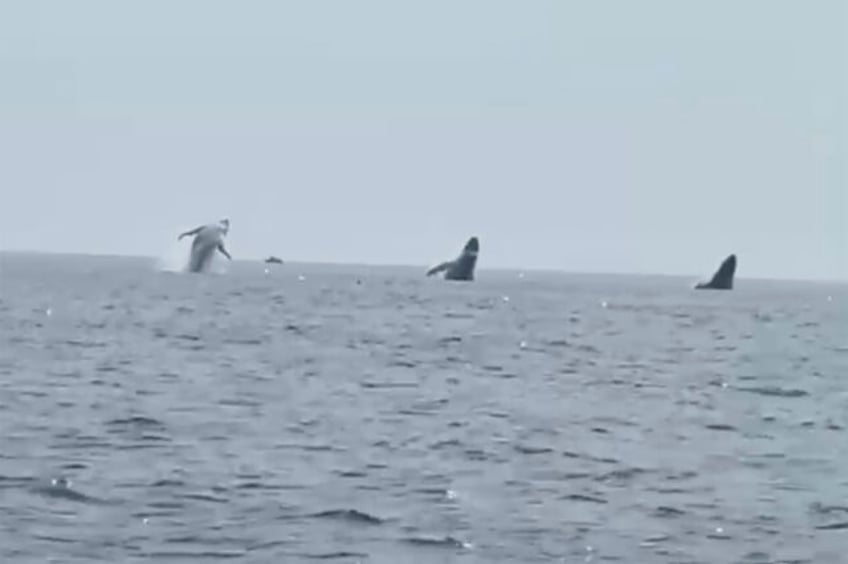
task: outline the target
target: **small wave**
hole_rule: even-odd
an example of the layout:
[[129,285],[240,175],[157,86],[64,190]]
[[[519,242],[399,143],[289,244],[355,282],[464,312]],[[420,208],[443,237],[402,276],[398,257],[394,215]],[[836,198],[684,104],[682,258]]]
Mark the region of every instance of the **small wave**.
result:
[[368,476],[368,473],[363,471],[350,470],[348,471],[334,471],[339,476],[345,478],[363,478]]
[[23,476],[5,476],[0,473],[0,488],[15,488],[24,486],[32,483],[36,481],[36,479],[31,477]]
[[176,339],[190,341],[194,342],[202,340],[199,336],[190,334],[178,334],[173,336]]
[[77,542],[77,540],[68,538],[60,537],[49,535],[36,534],[32,536],[34,539],[39,540],[56,543],[67,544],[73,544]]
[[368,558],[368,554],[348,551],[342,551],[338,552],[325,553],[313,554],[306,554],[298,555],[304,558],[316,560],[328,560],[346,558]]
[[185,481],[180,480],[168,479],[161,479],[163,480],[158,480],[152,483],[150,487],[182,487],[186,485]]
[[181,499],[184,499],[196,501],[201,501],[222,504],[230,503],[228,499],[221,497],[217,497],[210,494],[192,493],[184,494],[177,496]]
[[71,488],[70,482],[64,479],[57,479],[51,481],[50,485],[39,486],[34,488],[35,492],[46,497],[94,505],[103,505],[107,501],[82,493]]
[[96,341],[86,341],[74,340],[73,339],[64,341],[64,344],[74,347],[83,348],[105,348],[109,346],[107,343]]
[[561,499],[571,501],[588,502],[598,504],[608,504],[607,500],[599,497],[582,494],[568,494]]
[[219,406],[240,407],[260,407],[263,405],[262,402],[254,400],[237,398],[223,398],[217,402]]
[[443,317],[446,319],[474,319],[474,314],[446,312]]
[[316,513],[308,516],[315,518],[336,519],[358,523],[369,524],[382,524],[385,519],[354,509],[339,509],[337,510],[329,510]]
[[[86,463],[65,463],[60,467],[64,470],[83,470],[89,467]],[[2,481],[1,476],[0,481]]]
[[242,558],[246,555],[246,551],[243,550],[239,551],[231,551],[227,552],[221,551],[180,552],[156,552],[150,553],[150,557],[154,560],[161,559],[185,559],[191,561],[199,561],[205,559],[233,559]]
[[224,340],[225,344],[239,345],[248,346],[256,346],[263,345],[264,341],[258,338],[254,339],[246,338],[242,339],[234,338]]
[[516,445],[515,450],[523,454],[533,455],[536,454],[545,454],[553,452],[554,450],[553,448],[540,446],[520,445]]
[[658,517],[665,518],[681,516],[685,514],[685,511],[673,507],[667,506],[658,506],[654,513]]
[[848,513],[848,507],[844,506],[828,506],[823,504],[819,502],[813,502],[810,506],[810,512],[816,514],[846,513]]
[[366,381],[360,383],[360,386],[367,389],[378,389],[401,388],[417,388],[419,385],[415,382],[384,382]]
[[324,452],[337,451],[341,452],[345,449],[324,443],[311,444],[299,443],[281,443],[275,448],[284,449],[294,449],[309,452]]
[[153,418],[142,416],[133,416],[126,418],[119,418],[110,420],[105,423],[108,426],[149,427],[162,428],[166,427],[163,423]]
[[818,530],[841,530],[848,529],[848,521],[843,522],[833,523],[828,524],[820,525],[814,527]]
[[596,481],[605,482],[610,482],[625,483],[629,482],[638,476],[648,473],[650,471],[640,468],[634,467],[632,468],[617,469],[603,474],[595,478]]
[[726,424],[716,423],[718,424],[706,424],[705,427],[706,429],[722,431],[737,431],[738,429],[732,425]]
[[810,395],[807,391],[799,389],[788,388],[784,388],[773,386],[766,386],[762,387],[736,387],[737,390],[765,396],[793,398],[804,397]]
[[449,548],[468,549],[472,548],[471,544],[451,536],[439,537],[418,536],[414,537],[408,537],[404,539],[404,542],[415,545],[422,546]]

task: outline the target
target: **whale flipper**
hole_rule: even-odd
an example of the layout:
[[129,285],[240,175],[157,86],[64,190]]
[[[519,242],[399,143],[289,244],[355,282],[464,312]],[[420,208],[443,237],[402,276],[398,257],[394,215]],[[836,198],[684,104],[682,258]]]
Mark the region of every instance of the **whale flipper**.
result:
[[217,246],[217,250],[225,256],[228,260],[232,260],[231,256],[224,246],[223,241],[220,241]]
[[455,260],[444,262],[428,270],[427,275],[430,276],[439,272],[445,271],[444,280],[469,281],[473,281],[480,245],[477,237],[471,237],[464,247],[462,252]]
[[722,263],[710,281],[706,283],[700,283],[695,286],[696,289],[710,289],[729,290],[733,289],[734,280],[737,263],[737,259],[735,254],[730,254]]
[[447,270],[453,263],[453,261],[446,261],[429,269],[426,274],[427,276],[431,276],[440,272]]

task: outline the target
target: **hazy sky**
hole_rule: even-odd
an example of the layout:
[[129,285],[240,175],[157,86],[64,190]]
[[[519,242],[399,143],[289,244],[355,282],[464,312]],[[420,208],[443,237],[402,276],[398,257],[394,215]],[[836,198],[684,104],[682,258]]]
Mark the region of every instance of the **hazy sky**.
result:
[[103,0],[21,0],[0,5],[0,248],[160,256],[172,248],[178,231],[227,216],[233,221],[228,245],[237,257],[280,256],[284,259],[429,265],[455,255],[470,234],[481,237],[480,267],[550,268],[577,271],[651,272],[709,275],[730,251],[740,255],[740,277],[848,278],[848,1],[533,0],[321,1]]

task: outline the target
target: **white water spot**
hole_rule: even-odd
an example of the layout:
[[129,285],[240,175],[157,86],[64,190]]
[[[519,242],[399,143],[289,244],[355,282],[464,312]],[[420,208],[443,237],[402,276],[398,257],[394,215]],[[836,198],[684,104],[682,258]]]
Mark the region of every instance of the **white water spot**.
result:
[[607,308],[608,306],[608,302],[606,301],[602,301],[600,305],[601,305],[602,308]]
[[716,526],[715,531],[718,534],[722,534],[724,531],[725,530],[721,527],[717,527]]
[[509,302],[510,300],[509,296],[503,296],[502,299],[505,302]]
[[142,521],[144,525],[147,525],[149,523],[149,519],[148,518],[144,518],[143,521]]
[[270,272],[269,268],[265,268],[264,271],[264,272],[267,276]]
[[457,499],[457,493],[453,490],[448,489],[446,492],[446,498],[450,500],[454,500]]
[[832,302],[833,299],[832,296],[827,296],[827,300],[828,302]]
[[527,343],[526,341],[522,341],[519,343],[519,347],[522,349],[524,349],[527,347]]
[[298,275],[298,280],[301,281],[305,281],[306,277],[302,275]]
[[51,316],[52,314],[52,309],[48,307],[45,311],[45,313],[47,316]]
[[155,261],[154,266],[156,270],[167,272],[180,272],[185,271],[188,263],[190,248],[184,241],[173,241],[167,249]]
[[524,272],[520,272],[518,275],[518,278],[523,279],[525,277],[525,273]]

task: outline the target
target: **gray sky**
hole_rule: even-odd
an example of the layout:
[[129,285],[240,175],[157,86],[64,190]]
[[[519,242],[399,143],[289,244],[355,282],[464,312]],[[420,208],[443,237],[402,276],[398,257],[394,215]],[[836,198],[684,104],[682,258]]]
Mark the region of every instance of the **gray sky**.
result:
[[694,2],[648,0],[611,2],[551,0],[303,1],[119,0],[22,0],[0,4],[0,249],[156,255],[167,253],[179,231],[226,216],[233,222],[228,244],[236,256],[343,262],[431,264],[455,255],[470,234],[481,237],[481,267],[551,268],[578,271],[649,272],[709,275],[730,251],[740,255],[740,277],[848,278],[848,2],[763,0]]

